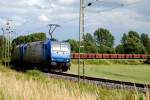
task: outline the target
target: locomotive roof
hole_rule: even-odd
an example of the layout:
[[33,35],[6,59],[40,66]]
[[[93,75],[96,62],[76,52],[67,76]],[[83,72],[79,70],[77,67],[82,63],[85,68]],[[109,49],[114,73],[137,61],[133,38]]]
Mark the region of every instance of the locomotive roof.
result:
[[70,44],[66,42],[56,41],[52,41],[48,39],[49,40],[41,41],[37,41],[24,44],[17,45],[16,47],[20,47],[30,45],[38,44],[42,43],[47,44],[49,42],[55,43],[59,43]]

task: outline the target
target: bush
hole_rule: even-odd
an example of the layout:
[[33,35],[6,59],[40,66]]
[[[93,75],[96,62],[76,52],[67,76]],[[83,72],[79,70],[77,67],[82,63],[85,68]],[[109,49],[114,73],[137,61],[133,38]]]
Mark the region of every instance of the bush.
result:
[[44,81],[44,77],[45,78],[42,72],[41,72],[37,70],[30,70],[26,72],[27,78],[30,79],[31,78],[35,80]]
[[146,64],[150,64],[150,54],[145,62]]
[[[110,59],[96,59],[98,60],[92,59],[87,59],[89,60],[84,60],[85,64],[88,65],[106,65],[119,64],[131,65],[135,65],[144,64],[144,60],[136,60],[128,59],[124,60]],[[72,64],[78,64],[78,60],[72,60]],[[82,65],[83,61],[82,59],[80,63],[81,63]]]

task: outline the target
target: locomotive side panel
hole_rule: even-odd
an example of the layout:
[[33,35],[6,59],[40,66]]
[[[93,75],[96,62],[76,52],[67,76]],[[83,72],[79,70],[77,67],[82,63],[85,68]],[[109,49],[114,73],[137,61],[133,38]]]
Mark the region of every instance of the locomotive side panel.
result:
[[44,53],[43,44],[38,42],[36,43],[32,43],[28,45],[25,51],[23,56],[24,60],[24,62],[29,63],[38,63],[36,64],[40,63],[43,63],[44,61],[44,55],[43,51]]
[[12,62],[19,62],[20,58],[20,51],[18,46],[14,48],[12,55]]

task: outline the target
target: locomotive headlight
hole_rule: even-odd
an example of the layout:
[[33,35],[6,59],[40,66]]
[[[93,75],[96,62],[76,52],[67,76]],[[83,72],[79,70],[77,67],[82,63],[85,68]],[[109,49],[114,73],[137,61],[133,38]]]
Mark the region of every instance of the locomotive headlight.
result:
[[55,59],[53,58],[50,60],[55,61]]

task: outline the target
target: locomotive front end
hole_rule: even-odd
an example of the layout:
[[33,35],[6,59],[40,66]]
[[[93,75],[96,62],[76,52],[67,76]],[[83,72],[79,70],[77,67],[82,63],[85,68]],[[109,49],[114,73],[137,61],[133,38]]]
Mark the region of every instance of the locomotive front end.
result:
[[70,67],[71,54],[70,47],[69,43],[63,42],[53,42],[55,41],[51,42],[51,65],[59,68],[60,69],[64,70],[62,71],[66,71],[71,68]]

